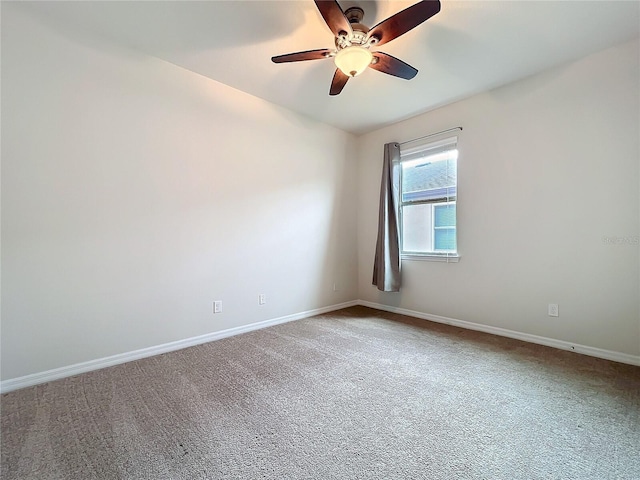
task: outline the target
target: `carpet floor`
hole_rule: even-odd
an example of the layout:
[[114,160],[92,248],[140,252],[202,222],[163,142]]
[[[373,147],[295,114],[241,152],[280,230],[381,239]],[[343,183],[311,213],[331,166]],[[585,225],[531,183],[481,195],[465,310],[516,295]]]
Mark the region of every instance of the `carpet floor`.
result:
[[4,394],[1,399],[1,476],[3,480],[56,479],[590,479],[640,479],[640,368],[361,307],[355,307],[285,324]]

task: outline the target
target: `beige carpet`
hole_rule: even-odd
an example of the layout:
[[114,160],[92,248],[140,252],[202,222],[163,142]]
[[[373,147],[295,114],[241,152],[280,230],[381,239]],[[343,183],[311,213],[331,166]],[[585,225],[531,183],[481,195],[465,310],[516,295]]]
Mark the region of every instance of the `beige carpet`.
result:
[[640,368],[359,307],[344,310],[5,394],[1,404],[1,469],[2,479],[544,479],[640,479]]

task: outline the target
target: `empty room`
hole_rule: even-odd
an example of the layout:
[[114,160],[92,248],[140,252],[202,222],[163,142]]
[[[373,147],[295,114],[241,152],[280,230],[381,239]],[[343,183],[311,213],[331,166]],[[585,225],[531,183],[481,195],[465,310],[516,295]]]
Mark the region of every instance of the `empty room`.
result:
[[0,478],[8,480],[57,479],[596,479],[639,479],[640,470],[640,1],[353,0],[113,1],[1,1],[1,157]]

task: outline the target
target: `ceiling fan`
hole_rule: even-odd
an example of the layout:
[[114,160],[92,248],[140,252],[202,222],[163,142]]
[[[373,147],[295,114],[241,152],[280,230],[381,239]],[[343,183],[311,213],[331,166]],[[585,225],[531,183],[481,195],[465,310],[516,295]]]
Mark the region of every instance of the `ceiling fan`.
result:
[[417,74],[418,70],[406,63],[388,54],[378,51],[371,51],[372,47],[382,45],[391,41],[419,25],[440,11],[440,0],[423,0],[393,15],[370,29],[361,23],[365,13],[360,7],[352,7],[343,12],[336,0],[314,0],[317,8],[335,37],[335,49],[321,49],[291,53],[272,57],[273,63],[280,63],[333,58],[337,67],[331,85],[329,94],[333,96],[340,93],[350,78],[359,75],[368,67],[390,75],[405,79],[412,79]]

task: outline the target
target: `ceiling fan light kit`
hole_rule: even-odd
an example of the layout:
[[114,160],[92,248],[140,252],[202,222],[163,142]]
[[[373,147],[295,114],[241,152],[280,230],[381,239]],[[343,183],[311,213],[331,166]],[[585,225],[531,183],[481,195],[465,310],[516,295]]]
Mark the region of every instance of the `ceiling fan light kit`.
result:
[[365,13],[360,7],[351,7],[344,13],[336,0],[314,0],[319,11],[335,38],[336,50],[322,49],[299,52],[271,57],[274,63],[282,63],[329,58],[333,56],[336,67],[329,94],[333,96],[340,93],[349,79],[359,75],[369,67],[384,73],[408,80],[417,74],[417,69],[390,55],[380,51],[372,52],[371,47],[384,44],[402,35],[427,20],[440,11],[440,0],[424,0],[393,15],[370,29],[361,23]]
[[371,63],[373,59],[373,56],[369,49],[359,46],[353,45],[340,50],[339,50],[334,58],[335,65],[345,74],[354,77],[361,74]]

